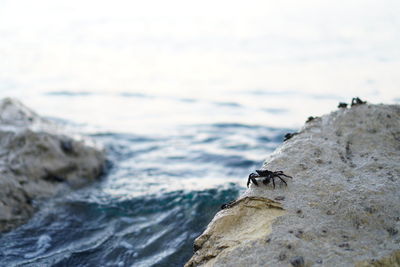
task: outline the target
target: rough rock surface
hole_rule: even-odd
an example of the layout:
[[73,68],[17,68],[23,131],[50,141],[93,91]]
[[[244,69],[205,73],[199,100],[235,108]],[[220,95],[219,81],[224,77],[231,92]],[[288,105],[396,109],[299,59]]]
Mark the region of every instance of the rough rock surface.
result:
[[17,100],[8,98],[0,101],[0,232],[8,230],[26,221],[33,213],[35,209],[34,201],[55,195],[65,189],[79,187],[95,179],[102,173],[105,160],[104,151],[85,139],[75,136],[68,135],[62,127],[41,117]]
[[[362,104],[347,108],[342,108],[330,114],[308,121],[301,131],[285,142],[266,159],[263,168],[274,171],[281,170],[294,178],[287,180],[288,188],[276,179],[277,186],[274,190],[271,184],[265,185],[260,182],[258,187],[253,184],[236,202],[229,204],[217,214],[206,230],[195,242],[195,253],[186,266],[400,266],[400,105],[378,105]],[[274,204],[261,205],[261,202]]]

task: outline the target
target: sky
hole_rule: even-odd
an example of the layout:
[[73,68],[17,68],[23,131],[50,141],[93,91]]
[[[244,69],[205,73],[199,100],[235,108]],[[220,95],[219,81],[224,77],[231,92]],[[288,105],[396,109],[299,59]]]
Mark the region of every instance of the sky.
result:
[[[0,96],[13,96],[21,98],[37,108],[47,110],[50,106],[43,97],[50,92],[90,93],[107,95],[136,94],[225,102],[235,102],[245,105],[262,105],[274,109],[293,106],[295,110],[307,109],[306,112],[321,113],[332,110],[331,103],[357,96],[364,97],[372,102],[399,103],[400,65],[400,2],[389,0],[316,1],[312,0],[296,1],[165,1],[157,0],[147,1],[41,0],[35,1],[21,0],[11,1],[1,0],[0,5]],[[261,95],[264,102],[258,103]]]

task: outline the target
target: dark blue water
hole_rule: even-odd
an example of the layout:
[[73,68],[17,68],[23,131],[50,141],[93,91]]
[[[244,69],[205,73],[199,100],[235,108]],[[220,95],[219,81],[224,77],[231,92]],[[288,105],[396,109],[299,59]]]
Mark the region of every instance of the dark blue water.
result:
[[0,235],[0,266],[182,266],[193,254],[193,241],[205,228],[222,204],[234,200],[244,188],[248,172],[261,166],[263,158],[281,142],[287,129],[279,129],[258,125],[249,125],[238,123],[215,123],[181,126],[177,126],[176,134],[142,135],[101,132],[94,133],[90,136],[106,147],[110,167],[107,174],[98,182],[91,186],[58,197],[49,201],[36,203],[40,210],[28,223],[11,232]]

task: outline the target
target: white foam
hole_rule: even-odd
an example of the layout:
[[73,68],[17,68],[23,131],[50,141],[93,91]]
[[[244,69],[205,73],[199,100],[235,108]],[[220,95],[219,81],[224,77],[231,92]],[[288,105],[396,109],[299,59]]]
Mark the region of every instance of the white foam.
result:
[[39,237],[36,243],[36,251],[30,253],[26,253],[24,256],[24,258],[32,258],[37,256],[45,252],[51,245],[51,237],[48,235],[44,234]]

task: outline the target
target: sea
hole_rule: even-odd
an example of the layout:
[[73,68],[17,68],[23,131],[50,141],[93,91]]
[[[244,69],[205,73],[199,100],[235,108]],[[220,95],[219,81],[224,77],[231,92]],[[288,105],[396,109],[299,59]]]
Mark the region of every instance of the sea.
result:
[[285,133],[299,131],[309,116],[320,116],[336,109],[339,102],[349,103],[354,96],[372,103],[400,103],[400,2],[396,0],[349,0],[345,2],[312,0],[256,1],[203,1],[157,0],[143,1],[121,0],[109,1],[79,0],[0,0],[0,96],[17,98],[41,115],[93,139],[106,150],[108,165],[105,175],[92,185],[57,196],[49,200],[34,202],[39,211],[25,224],[7,233],[0,234],[0,266],[183,266],[193,253],[193,242],[204,230],[223,204],[233,200],[245,191],[248,174],[261,167],[265,158],[282,144]]

